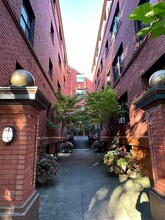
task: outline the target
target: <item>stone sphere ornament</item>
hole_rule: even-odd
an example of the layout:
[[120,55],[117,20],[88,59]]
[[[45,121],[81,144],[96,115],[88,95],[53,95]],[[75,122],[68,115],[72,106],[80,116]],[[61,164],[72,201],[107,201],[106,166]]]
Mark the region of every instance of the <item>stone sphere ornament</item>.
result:
[[149,84],[150,88],[152,88],[156,86],[160,86],[165,85],[165,69],[164,69],[157,71],[151,75],[151,77],[149,79]]
[[15,86],[34,86],[35,82],[35,80],[32,74],[26,70],[22,69],[20,69],[15,71],[11,74],[11,75],[9,79],[9,81],[10,85]]

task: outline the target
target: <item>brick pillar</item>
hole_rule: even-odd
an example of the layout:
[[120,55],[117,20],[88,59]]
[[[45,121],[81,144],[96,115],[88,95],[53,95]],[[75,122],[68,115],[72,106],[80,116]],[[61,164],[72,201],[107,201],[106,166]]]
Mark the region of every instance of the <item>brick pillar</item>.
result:
[[150,199],[152,218],[155,220],[162,220],[164,219],[165,211],[165,86],[161,86],[159,87],[155,87],[150,90],[145,94],[138,98],[134,103],[137,107],[142,109],[145,110],[148,126],[148,132],[150,148],[152,165],[152,169],[154,184],[154,186],[150,192]]
[[[28,219],[36,220],[38,219],[39,207],[39,196],[35,190],[36,167],[37,145],[38,131],[39,117],[39,113],[42,109],[46,109],[49,103],[41,93],[37,87],[0,87],[0,157],[0,168],[1,172],[0,185],[0,220],[12,219],[13,220],[30,220]],[[14,141],[8,145],[2,141],[2,131],[5,126],[14,126],[16,130],[15,135]]]

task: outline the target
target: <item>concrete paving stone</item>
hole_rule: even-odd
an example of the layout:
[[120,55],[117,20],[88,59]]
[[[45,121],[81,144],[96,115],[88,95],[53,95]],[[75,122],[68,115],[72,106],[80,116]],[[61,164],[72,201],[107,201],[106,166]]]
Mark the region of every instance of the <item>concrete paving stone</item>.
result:
[[39,219],[42,220],[48,219],[49,220],[60,220],[64,219],[69,220],[82,220],[82,213],[81,206],[79,207],[69,203],[66,201],[59,201],[54,204],[54,206],[51,205],[51,206],[46,205],[44,211],[40,213]]
[[[80,140],[77,136],[75,140],[77,148],[74,152],[65,156],[59,156],[62,160],[60,163],[61,169],[57,175],[51,180],[47,182],[44,186],[40,185],[37,186],[37,190],[40,195],[40,201],[39,220],[150,220],[151,218],[148,196],[148,183],[145,179],[135,180],[124,178],[119,178],[111,174],[107,173],[107,168],[103,163],[103,153],[95,153],[91,150],[88,149],[87,137],[80,137]],[[81,148],[85,146],[83,145],[86,144],[86,149],[82,150]]]

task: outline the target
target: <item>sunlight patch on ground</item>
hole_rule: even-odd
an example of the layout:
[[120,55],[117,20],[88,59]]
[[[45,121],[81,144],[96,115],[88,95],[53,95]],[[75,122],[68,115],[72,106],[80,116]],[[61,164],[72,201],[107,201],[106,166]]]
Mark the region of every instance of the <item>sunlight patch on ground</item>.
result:
[[144,212],[150,212],[149,207],[149,200],[147,191],[148,191],[151,186],[148,177],[145,177],[131,178],[124,176],[120,176],[119,180],[121,184],[112,191],[106,186],[103,187],[96,191],[96,192],[91,199],[90,204],[89,202],[88,210],[84,215],[84,220],[89,220],[93,219],[97,220],[101,219],[110,220],[134,220],[132,219],[140,220],[144,218],[145,220],[145,216],[143,216],[144,210],[146,211]]
[[99,163],[100,162],[96,162],[95,164],[90,167],[91,168],[92,168],[98,165]]
[[58,153],[58,156],[63,157],[69,157],[70,155],[70,153]]

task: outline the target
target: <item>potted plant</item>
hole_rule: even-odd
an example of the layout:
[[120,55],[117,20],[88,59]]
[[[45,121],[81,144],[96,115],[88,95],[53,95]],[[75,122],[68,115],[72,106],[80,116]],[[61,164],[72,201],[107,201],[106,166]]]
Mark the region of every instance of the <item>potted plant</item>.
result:
[[40,183],[44,183],[52,177],[56,175],[56,174],[60,168],[60,163],[59,165],[58,160],[56,156],[52,154],[48,154],[46,153],[45,140],[43,137],[44,136],[41,136],[40,141],[40,145],[39,154],[37,159],[36,170],[36,182]]
[[36,172],[36,181],[40,183],[44,183],[51,178],[56,175],[56,174],[60,168],[60,164],[57,162],[57,158],[52,154],[45,154],[41,156],[40,156],[37,161]]
[[101,140],[100,139],[96,140],[92,145],[92,149],[93,148],[95,152],[104,152],[105,151],[104,146],[104,142]]
[[141,167],[137,159],[132,157],[131,153],[127,152],[124,152],[123,148],[119,146],[117,139],[114,139],[114,141],[112,141],[112,145],[111,149],[114,149],[107,152],[104,157],[104,165],[105,163],[108,167],[108,172],[113,172],[118,175],[121,174],[126,174],[130,176],[132,175],[132,176],[140,172],[141,172]]
[[73,150],[74,144],[73,146],[72,142],[68,141],[63,141],[60,145],[60,152],[65,153],[71,153]]

